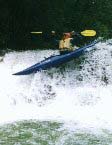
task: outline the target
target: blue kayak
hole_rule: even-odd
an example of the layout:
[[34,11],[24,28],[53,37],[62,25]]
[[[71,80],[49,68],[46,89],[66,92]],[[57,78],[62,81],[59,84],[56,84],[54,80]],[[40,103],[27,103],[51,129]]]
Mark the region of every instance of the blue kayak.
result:
[[12,74],[15,75],[28,75],[32,73],[36,73],[38,71],[45,70],[49,68],[60,66],[60,65],[65,63],[73,59],[78,57],[85,52],[86,49],[93,46],[98,42],[96,41],[93,42],[85,46],[79,48],[69,53],[63,55],[59,55],[51,56],[40,62],[35,64],[36,65],[32,65],[32,66],[25,69],[19,72]]

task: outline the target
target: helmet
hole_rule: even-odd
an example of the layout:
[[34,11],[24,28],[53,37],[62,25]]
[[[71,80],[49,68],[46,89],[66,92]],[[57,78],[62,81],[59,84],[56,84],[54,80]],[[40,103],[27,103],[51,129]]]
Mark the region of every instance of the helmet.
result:
[[63,33],[63,34],[66,38],[70,38],[71,36],[71,34],[69,33]]

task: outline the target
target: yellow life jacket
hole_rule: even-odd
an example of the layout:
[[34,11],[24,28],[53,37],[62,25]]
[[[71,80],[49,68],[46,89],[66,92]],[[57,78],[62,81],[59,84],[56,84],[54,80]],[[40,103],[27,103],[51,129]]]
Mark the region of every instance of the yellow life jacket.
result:
[[70,40],[74,38],[68,38],[64,40],[60,40],[59,45],[59,47],[60,51],[64,51],[65,49],[68,50],[73,50],[73,47],[70,41],[72,41]]

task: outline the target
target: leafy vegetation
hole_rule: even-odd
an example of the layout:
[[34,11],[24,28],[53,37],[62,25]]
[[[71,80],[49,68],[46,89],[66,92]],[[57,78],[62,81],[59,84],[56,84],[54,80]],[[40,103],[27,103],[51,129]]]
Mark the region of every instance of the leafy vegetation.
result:
[[97,31],[97,37],[101,36],[107,39],[112,37],[111,31],[112,21],[112,1],[110,0],[60,0],[62,1],[58,0],[53,1],[49,0],[41,1],[43,0],[15,0],[1,0],[0,3],[0,47],[3,48],[25,49],[30,48],[44,47],[47,44],[42,41],[42,36],[33,35],[29,32],[34,31],[42,31],[46,33],[48,33],[52,31],[50,30],[54,30],[60,34],[62,32],[75,30],[75,31],[79,32],[85,29],[93,29]]

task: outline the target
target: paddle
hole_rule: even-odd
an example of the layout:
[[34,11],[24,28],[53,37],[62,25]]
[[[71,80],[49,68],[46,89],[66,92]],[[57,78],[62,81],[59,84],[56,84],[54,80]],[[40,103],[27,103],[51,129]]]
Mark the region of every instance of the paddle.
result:
[[42,32],[31,32],[29,33],[36,34],[42,34]]
[[[81,32],[80,31],[81,35],[89,37],[94,36],[96,35],[96,31],[94,30],[85,30]],[[44,32],[30,32],[33,34],[42,34]]]
[[81,35],[86,36],[95,36],[96,35],[96,31],[94,30],[85,30],[81,32]]

